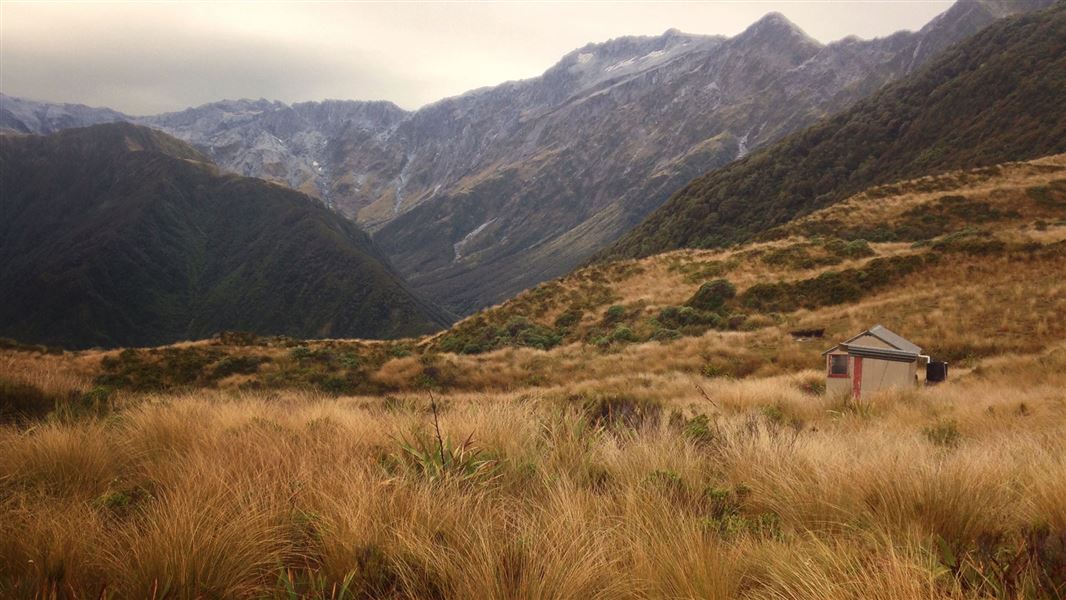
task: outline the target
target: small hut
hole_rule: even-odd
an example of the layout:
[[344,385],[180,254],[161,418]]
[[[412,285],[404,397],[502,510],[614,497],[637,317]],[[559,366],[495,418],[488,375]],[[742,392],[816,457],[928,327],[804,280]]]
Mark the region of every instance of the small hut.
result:
[[892,388],[914,389],[918,384],[919,364],[926,365],[930,362],[929,356],[923,355],[920,347],[879,324],[836,345],[823,353],[826,358],[826,392],[831,395],[843,395],[849,393],[858,400],[862,395]]

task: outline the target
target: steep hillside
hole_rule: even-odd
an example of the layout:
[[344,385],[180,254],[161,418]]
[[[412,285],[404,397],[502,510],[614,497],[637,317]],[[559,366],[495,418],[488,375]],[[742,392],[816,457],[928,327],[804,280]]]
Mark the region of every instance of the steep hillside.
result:
[[709,173],[686,186],[643,223],[600,256],[606,258],[645,256],[674,248],[718,246],[745,240],[793,217],[836,202],[869,186],[956,168],[1029,158],[1066,150],[1066,113],[1060,100],[1066,95],[1066,6],[1060,4],[1046,10],[995,24],[935,61],[928,68],[845,111],[723,169]]
[[64,131],[50,136],[0,136],[0,187],[3,191],[3,217],[0,221],[0,333],[22,340],[71,346],[160,344],[235,329],[300,336],[345,336],[390,337],[425,333],[446,322],[443,314],[408,291],[362,230],[305,195],[259,180],[224,174],[187,144],[154,130],[124,123]]
[[538,282],[564,274],[635,225],[689,181],[841,109],[919,68],[943,49],[1003,16],[1048,4],[1050,0],[962,0],[920,30],[873,40],[846,39],[823,46],[780,15],[771,13],[734,38],[688,35],[672,29],[660,36],[620,38],[574,50],[539,77],[477,90],[408,113],[389,103],[333,101],[287,105],[262,99],[220,102],[179,112],[136,120],[187,140],[225,169],[282,183],[324,200],[374,231],[375,240],[415,287],[462,313],[502,300]]
[[[384,137],[409,114],[390,102],[328,101],[297,103],[292,105],[262,99],[253,100],[221,101],[178,112],[139,118],[135,122],[165,131],[202,149],[213,161],[231,171],[280,183],[323,200],[327,205],[341,209],[351,216],[353,203],[361,205],[361,201],[351,199],[380,185],[376,178],[396,176],[387,170],[402,161],[399,150]],[[353,152],[352,144],[357,145],[360,157],[342,165],[341,161]],[[373,171],[382,168],[386,170],[385,175]]]
[[[140,351],[70,354],[56,359],[102,385],[140,391],[192,387],[251,388],[316,388],[332,394],[383,394],[435,387],[447,390],[509,390],[521,387],[573,387],[625,377],[670,379],[670,386],[688,386],[683,377],[771,377],[819,367],[826,344],[879,322],[900,332],[960,371],[1005,354],[1031,355],[1066,344],[1066,176],[1066,154],[1037,160],[948,173],[874,188],[773,231],[769,240],[722,250],[681,250],[636,260],[593,265],[534,288],[505,303],[473,315],[443,332],[416,340],[373,342],[359,340],[223,339]],[[811,333],[824,332],[824,339],[809,340]]]

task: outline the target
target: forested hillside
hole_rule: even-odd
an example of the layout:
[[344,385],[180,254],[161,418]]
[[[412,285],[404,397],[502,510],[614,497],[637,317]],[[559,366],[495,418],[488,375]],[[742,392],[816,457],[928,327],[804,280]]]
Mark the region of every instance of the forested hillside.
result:
[[0,334],[26,341],[78,347],[157,344],[210,336],[222,329],[241,329],[264,333],[322,337],[346,336],[391,337],[430,332],[447,321],[445,315],[408,291],[366,235],[356,225],[307,196],[265,181],[225,174],[183,142],[154,130],[127,124],[111,124],[64,131],[50,136],[0,136],[0,188],[4,191],[0,225]]

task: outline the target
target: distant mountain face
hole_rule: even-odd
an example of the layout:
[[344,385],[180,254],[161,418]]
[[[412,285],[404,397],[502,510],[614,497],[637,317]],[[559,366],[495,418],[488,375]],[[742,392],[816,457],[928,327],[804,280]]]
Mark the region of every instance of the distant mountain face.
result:
[[72,347],[150,345],[209,336],[221,330],[234,329],[307,337],[395,337],[429,332],[448,322],[447,315],[408,290],[363,231],[313,198],[270,182],[223,173],[189,145],[155,130],[119,122],[65,131],[48,136],[0,136],[0,187],[3,191],[0,224],[0,334],[21,340]]
[[605,259],[634,258],[684,247],[715,247],[741,242],[798,216],[839,201],[862,189],[900,179],[911,179],[951,169],[967,168],[1066,152],[1066,112],[1062,100],[1066,95],[1066,4],[1060,3],[1048,9],[996,23],[938,57],[927,68],[887,88],[843,112],[691,182],[642,223],[599,256]]
[[734,38],[688,35],[672,30],[660,36],[621,38],[576,49],[540,77],[474,91],[408,113],[389,103],[331,102],[288,105],[265,101],[222,102],[136,121],[186,139],[222,166],[239,173],[274,180],[323,199],[374,231],[375,240],[415,287],[458,312],[468,312],[567,271],[632,227],[690,180],[845,107],[920,67],[938,52],[1001,17],[1048,4],[1050,0],[962,0],[917,33],[903,32],[871,41],[849,39],[823,46],[780,15],[771,13]]
[[27,134],[50,134],[64,129],[82,127],[98,124],[130,120],[129,116],[107,108],[96,108],[78,104],[59,104],[40,102],[0,94],[0,131],[6,131]]

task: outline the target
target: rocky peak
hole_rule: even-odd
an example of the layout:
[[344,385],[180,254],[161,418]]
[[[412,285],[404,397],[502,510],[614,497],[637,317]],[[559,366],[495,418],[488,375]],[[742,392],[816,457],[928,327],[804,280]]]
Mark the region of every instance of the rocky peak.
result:
[[770,12],[751,25],[734,39],[738,44],[753,44],[770,46],[779,48],[800,46],[810,48],[819,48],[823,45],[812,38],[797,25],[779,12]]

